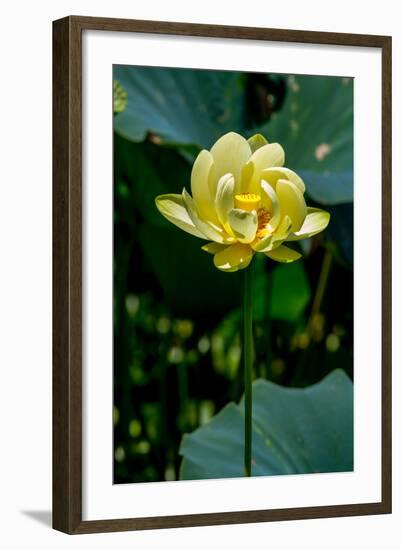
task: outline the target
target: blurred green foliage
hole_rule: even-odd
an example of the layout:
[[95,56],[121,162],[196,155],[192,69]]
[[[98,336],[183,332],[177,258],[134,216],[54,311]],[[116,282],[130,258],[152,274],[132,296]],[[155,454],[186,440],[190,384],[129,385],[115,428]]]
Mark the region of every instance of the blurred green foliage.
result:
[[353,300],[352,117],[352,81],[334,77],[301,77],[175,69],[116,66],[114,70],[115,85],[114,152],[114,400],[115,483],[178,479],[181,461],[179,452],[182,436],[205,424],[231,401],[238,401],[242,394],[241,336],[240,307],[242,273],[224,274],[215,269],[209,255],[200,250],[201,241],[171,226],[156,210],[153,199],[158,195],[190,188],[191,163],[201,147],[208,147],[227,130],[235,130],[248,135],[261,130],[269,141],[278,140],[287,152],[287,166],[302,171],[309,193],[308,202],[331,210],[332,220],[326,232],[303,244],[304,260],[288,265],[273,264],[259,254],[256,259],[254,292],[255,376],[288,387],[305,387],[317,382],[339,366],[352,378],[353,320],[352,304]]

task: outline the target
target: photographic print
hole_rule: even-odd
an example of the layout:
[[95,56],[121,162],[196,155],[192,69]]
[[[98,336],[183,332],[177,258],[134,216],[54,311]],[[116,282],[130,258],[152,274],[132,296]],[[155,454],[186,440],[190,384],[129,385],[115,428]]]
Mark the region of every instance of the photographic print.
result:
[[348,77],[253,73],[192,69],[115,65],[113,69],[114,183],[113,316],[114,472],[114,484],[340,472],[353,472],[353,79]]
[[53,527],[69,534],[265,522],[391,513],[391,37],[387,36],[71,16],[53,22]]

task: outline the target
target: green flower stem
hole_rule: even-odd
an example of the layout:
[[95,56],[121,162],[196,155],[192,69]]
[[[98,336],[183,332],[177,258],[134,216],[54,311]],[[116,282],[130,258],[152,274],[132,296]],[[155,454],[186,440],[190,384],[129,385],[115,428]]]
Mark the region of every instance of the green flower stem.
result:
[[245,434],[244,457],[244,475],[249,478],[252,474],[252,390],[253,368],[253,340],[252,317],[252,263],[244,272],[243,305],[243,342],[245,389]]
[[330,274],[332,263],[332,253],[328,250],[326,250],[323,260],[318,282],[313,302],[309,319],[307,327],[307,332],[311,338],[313,334],[314,323],[317,315],[319,314],[327,286],[328,281]]

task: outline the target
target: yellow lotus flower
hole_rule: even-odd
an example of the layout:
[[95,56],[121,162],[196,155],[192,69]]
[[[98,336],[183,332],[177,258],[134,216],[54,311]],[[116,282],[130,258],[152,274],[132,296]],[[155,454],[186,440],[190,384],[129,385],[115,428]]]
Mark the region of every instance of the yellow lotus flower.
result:
[[197,237],[211,241],[201,248],[214,255],[214,266],[223,271],[232,272],[248,267],[255,253],[261,253],[278,262],[291,262],[300,258],[302,254],[282,244],[287,241],[295,241],[308,238],[324,230],[329,223],[330,215],[321,209],[307,207],[304,199],[305,185],[301,178],[293,171],[284,167],[284,149],[277,143],[269,144],[263,136],[257,135],[247,140],[237,133],[231,132],[221,137],[213,146],[210,151],[202,150],[194,162],[191,175],[191,186],[192,196],[184,189],[182,193],[161,195],[156,198],[156,206],[162,215],[181,229]]

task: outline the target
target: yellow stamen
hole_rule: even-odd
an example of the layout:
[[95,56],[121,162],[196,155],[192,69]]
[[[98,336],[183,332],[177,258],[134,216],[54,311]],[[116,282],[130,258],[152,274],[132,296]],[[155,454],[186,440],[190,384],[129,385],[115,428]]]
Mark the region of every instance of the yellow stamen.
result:
[[248,193],[242,193],[235,196],[235,207],[244,210],[248,211],[257,210],[259,207],[261,198],[258,194]]
[[255,237],[262,238],[267,235],[268,231],[267,226],[269,223],[272,217],[270,213],[261,207],[257,212],[258,218],[258,229]]

